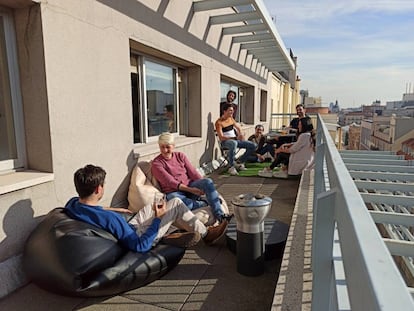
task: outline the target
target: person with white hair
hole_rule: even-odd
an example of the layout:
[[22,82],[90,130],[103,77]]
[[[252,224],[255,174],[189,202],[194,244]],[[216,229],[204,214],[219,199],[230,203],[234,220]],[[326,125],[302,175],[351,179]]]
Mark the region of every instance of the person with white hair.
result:
[[174,151],[175,144],[174,139],[174,135],[170,133],[162,133],[158,139],[160,154],[152,161],[151,170],[153,175],[157,180],[161,189],[166,195],[167,200],[174,198],[178,198],[182,200],[190,210],[192,210],[209,205],[216,219],[220,222],[227,222],[232,217],[224,213],[221,207],[219,195],[211,178],[203,178],[190,162],[183,152]]

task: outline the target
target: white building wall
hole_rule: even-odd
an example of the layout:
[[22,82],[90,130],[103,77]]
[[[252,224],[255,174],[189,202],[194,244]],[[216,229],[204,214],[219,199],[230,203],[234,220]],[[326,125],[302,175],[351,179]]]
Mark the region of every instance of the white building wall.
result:
[[[37,117],[34,112],[26,115],[27,123],[49,124],[49,132],[47,136],[36,128],[31,133],[39,142],[37,150],[32,152],[29,165],[40,162],[41,157],[51,158],[45,165],[48,181],[0,194],[0,251],[0,280],[4,262],[18,258],[28,234],[47,212],[56,207],[63,206],[70,197],[76,195],[73,183],[73,174],[76,169],[90,163],[101,166],[107,171],[106,192],[101,204],[125,203],[129,174],[137,159],[150,160],[159,153],[156,141],[133,145],[133,134],[130,71],[130,40],[149,47],[163,55],[184,60],[201,68],[201,78],[200,103],[191,101],[188,105],[200,105],[201,117],[199,137],[177,139],[177,149],[186,152],[194,165],[198,165],[199,158],[205,153],[205,146],[211,135],[211,125],[219,117],[220,81],[222,76],[230,77],[253,88],[254,122],[243,126],[247,136],[254,131],[254,124],[260,123],[260,90],[268,90],[268,98],[275,96],[282,101],[285,96],[282,86],[276,95],[271,95],[271,79],[260,77],[244,66],[243,56],[237,63],[237,54],[232,51],[230,60],[228,56],[229,37],[224,38],[219,47],[221,52],[217,51],[219,28],[213,25],[206,40],[209,46],[202,40],[206,29],[209,13],[205,12],[195,13],[188,30],[183,29],[192,4],[191,0],[169,1],[161,18],[157,11],[162,1],[145,0],[124,2],[120,1],[50,0],[40,1],[39,24],[36,29],[30,27],[31,23],[29,9],[21,12],[19,22],[28,23],[27,34],[38,34],[37,44],[43,43],[44,65],[36,58],[30,57],[30,47],[22,36],[19,49],[22,54],[29,53],[25,65],[34,67],[31,76],[23,77],[26,84],[24,98],[26,111],[30,111],[30,98],[37,93],[44,93],[46,98],[39,98],[46,109]],[[44,84],[38,91],[35,70],[44,71]],[[49,140],[50,151],[40,145],[43,140]],[[0,297],[6,294],[4,287],[0,287]],[[30,79],[32,90],[27,87]],[[28,139],[27,144],[31,144],[33,140]],[[270,99],[268,110],[270,116]]]

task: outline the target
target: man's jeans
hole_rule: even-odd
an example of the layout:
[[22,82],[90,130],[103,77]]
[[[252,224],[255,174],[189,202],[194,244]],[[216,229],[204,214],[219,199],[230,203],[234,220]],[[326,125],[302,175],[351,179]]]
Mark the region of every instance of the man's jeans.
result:
[[256,150],[255,153],[250,156],[247,160],[249,162],[258,162],[258,158],[256,154],[264,155],[265,154],[268,152],[273,158],[274,156],[274,149],[273,145],[269,144],[265,144],[262,148]]
[[228,163],[230,167],[234,166],[235,155],[236,153],[236,148],[241,148],[246,150],[239,160],[241,163],[245,163],[247,161],[248,157],[255,153],[256,148],[256,144],[250,141],[242,140],[236,140],[230,139],[228,140],[222,141],[221,143],[223,147],[228,149],[229,150],[228,155]]
[[171,192],[166,195],[167,200],[171,200],[173,198],[180,198],[189,209],[192,210],[209,205],[210,206],[215,217],[219,218],[224,215],[222,210],[218,192],[216,190],[213,181],[209,178],[204,178],[197,180],[190,183],[188,187],[194,187],[199,189],[204,192],[206,197],[205,201],[201,198],[191,193],[180,191]]

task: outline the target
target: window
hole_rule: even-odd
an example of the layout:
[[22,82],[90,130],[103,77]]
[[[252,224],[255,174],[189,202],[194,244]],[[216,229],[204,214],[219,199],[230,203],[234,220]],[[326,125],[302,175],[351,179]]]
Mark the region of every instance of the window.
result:
[[260,121],[266,121],[267,119],[267,91],[263,90],[261,90],[260,95]]
[[[227,100],[227,93],[231,90],[235,92],[236,93],[236,97],[234,101],[232,102],[239,106],[239,100],[240,96],[239,91],[239,86],[235,85],[225,81],[221,81],[220,86],[220,95],[221,97],[220,102],[226,102]],[[240,109],[237,109],[235,116],[234,114],[234,118],[236,121],[240,121],[240,116],[241,112]]]
[[180,110],[178,98],[178,81],[182,79],[178,76],[184,73],[176,67],[176,66],[135,54],[131,54],[131,83],[133,114],[134,143],[142,143],[154,140],[153,138],[164,132],[179,133],[179,114]]
[[3,11],[0,7],[0,171],[5,170],[10,170],[24,166],[24,157],[23,122],[18,72],[15,36],[12,18],[8,11]]
[[230,82],[223,79],[220,84],[221,98],[221,102],[226,101],[226,96],[228,91],[232,90],[236,92],[237,96],[234,102],[238,107],[234,117],[236,121],[247,124],[253,124],[254,120],[254,87],[250,86],[243,85],[240,83],[234,82]]

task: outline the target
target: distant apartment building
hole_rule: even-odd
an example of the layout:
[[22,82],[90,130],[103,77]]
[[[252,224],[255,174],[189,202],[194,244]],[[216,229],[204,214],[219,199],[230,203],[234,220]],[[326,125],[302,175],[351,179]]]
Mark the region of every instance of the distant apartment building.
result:
[[348,131],[347,148],[349,150],[358,150],[360,149],[361,129],[362,128],[361,125],[353,124],[352,123],[349,127]]
[[322,104],[322,98],[320,97],[311,97],[309,96],[309,92],[304,90],[300,91],[302,105],[306,108],[306,112],[310,114],[329,114],[329,107],[324,107]]
[[341,110],[338,115],[339,115],[339,125],[344,126],[354,124],[361,124],[363,119],[371,119],[375,115],[382,115],[383,111],[386,109],[386,105],[381,105],[379,100],[375,100],[372,105],[365,105],[360,108],[346,109]]
[[383,116],[388,116],[395,115],[401,117],[405,116],[406,117],[414,117],[414,106],[407,106],[402,108],[392,109],[388,110],[388,109],[383,111]]
[[402,100],[398,101],[387,101],[386,105],[386,109],[388,110],[392,110],[399,109],[407,107],[414,107],[414,93],[404,93],[402,97]]
[[386,104],[386,109],[383,113],[384,116],[392,116],[390,115],[394,114],[397,116],[399,116],[414,117],[414,93],[404,93],[401,101],[388,101]]
[[362,120],[361,124],[360,135],[360,141],[359,150],[370,150],[372,145],[372,140],[371,142],[372,136],[372,126],[373,122],[369,119],[364,119],[366,120]]
[[354,123],[357,124],[361,124],[362,121],[365,117],[364,113],[359,111],[357,112],[349,112],[344,115],[344,124],[342,125],[350,125]]
[[401,143],[401,150],[400,150],[396,153],[404,155],[406,160],[413,160],[414,158],[414,137],[406,140]]
[[306,108],[306,112],[310,114],[329,114],[329,109],[328,107],[316,106],[305,106]]
[[414,118],[404,117],[398,117],[394,115],[390,116],[374,116],[372,120],[364,120],[361,125],[361,134],[360,149],[366,149],[386,151],[393,151],[395,152],[401,149],[403,142],[410,138],[414,138]]
[[375,100],[372,105],[363,105],[362,107],[362,111],[364,115],[365,118],[370,118],[374,116],[375,114],[378,115],[382,115],[382,113],[386,108],[386,106],[385,105],[381,105],[381,103],[379,100]]
[[305,97],[301,99],[303,100],[302,103],[303,103],[305,107],[311,107],[313,106],[318,107],[322,106],[322,98],[320,97]]

